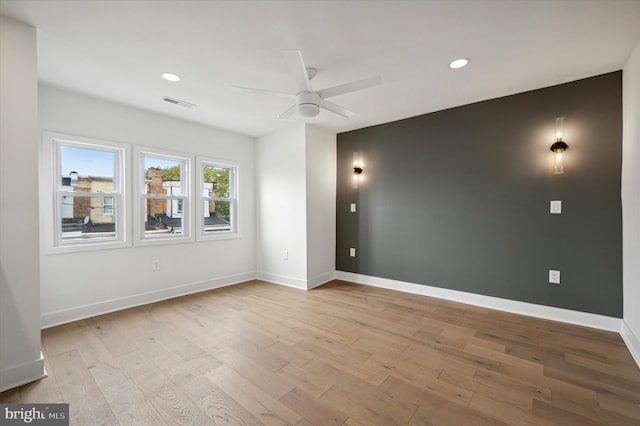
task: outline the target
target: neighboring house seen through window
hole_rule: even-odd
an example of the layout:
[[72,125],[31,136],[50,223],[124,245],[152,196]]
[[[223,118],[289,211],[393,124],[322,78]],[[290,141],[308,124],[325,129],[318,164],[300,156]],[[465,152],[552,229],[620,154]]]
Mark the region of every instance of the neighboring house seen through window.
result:
[[103,202],[103,214],[106,216],[113,216],[114,212],[114,198],[112,197],[104,197]]
[[220,164],[213,162],[200,160],[200,174],[199,178],[201,187],[201,236],[210,236],[237,233],[237,166]]
[[45,156],[51,159],[51,182],[44,176],[54,193],[53,206],[42,206],[47,215],[52,221],[53,238],[47,237],[47,251],[66,250],[75,247],[122,245],[126,239],[125,230],[124,165],[126,148],[120,145],[107,142],[52,134],[46,134],[43,140]]
[[190,159],[186,158],[162,154],[146,152],[141,152],[140,159],[141,163],[142,183],[141,199],[142,205],[141,211],[143,223],[142,240],[169,238],[173,239],[189,237],[190,221],[188,208],[190,197],[189,174]]
[[[238,208],[238,165],[227,161],[197,157],[197,172],[191,168],[196,160],[196,156],[74,136],[45,132],[42,141],[41,188],[51,188],[42,192],[40,197],[43,246],[47,254],[124,247],[135,245],[154,245],[239,237]],[[135,218],[133,224],[126,223],[131,217]],[[132,169],[131,158],[137,158]],[[197,183],[192,185],[193,178]]]

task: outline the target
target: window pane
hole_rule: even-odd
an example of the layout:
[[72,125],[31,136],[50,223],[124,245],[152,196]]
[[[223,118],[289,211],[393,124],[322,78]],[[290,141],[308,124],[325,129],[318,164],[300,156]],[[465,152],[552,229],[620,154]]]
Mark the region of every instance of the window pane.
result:
[[[165,237],[175,235],[182,235],[184,226],[183,219],[182,217],[170,217],[165,214],[160,213],[147,216],[145,223],[145,237]],[[146,199],[147,203],[159,201],[165,203],[173,201],[177,203],[178,200],[152,200]]]
[[109,193],[113,192],[113,188],[115,155],[114,151],[106,151],[98,149],[82,148],[74,146],[64,145],[60,145],[60,154],[61,188],[67,191],[92,192],[102,192]]
[[108,215],[113,215],[114,213],[113,207],[114,199],[113,197],[104,197],[103,202],[103,213],[105,216]]
[[144,194],[168,196],[177,195],[182,195],[182,176],[183,162],[181,161],[148,156],[144,156],[145,177]]
[[230,193],[230,169],[224,167],[209,165],[203,166],[203,195],[213,198],[231,198]]
[[[91,238],[114,238],[116,235],[115,211],[116,207],[113,197],[62,196],[60,200],[61,234],[62,241],[68,241],[81,240]],[[111,200],[110,210],[112,214],[105,214],[104,210],[105,202],[107,198]]]
[[231,203],[227,201],[220,201],[206,200],[203,201],[204,229],[205,234],[222,231],[231,231]]

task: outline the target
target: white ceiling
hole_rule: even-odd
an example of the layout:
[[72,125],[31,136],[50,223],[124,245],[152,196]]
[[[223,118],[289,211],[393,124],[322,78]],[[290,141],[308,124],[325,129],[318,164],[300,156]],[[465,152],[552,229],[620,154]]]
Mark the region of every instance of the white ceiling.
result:
[[[38,27],[39,79],[45,83],[253,136],[265,134],[304,120],[296,116],[284,121],[274,118],[289,106],[289,99],[231,91],[233,85],[288,92],[296,90],[280,50],[301,49],[307,65],[316,67],[319,72],[312,83],[315,90],[380,74],[384,85],[330,99],[357,113],[350,120],[325,111],[307,121],[337,133],[405,118],[460,105],[534,89],[621,69],[640,38],[640,0],[591,0],[345,1],[162,1],[0,0],[0,13]],[[188,109],[161,101],[165,95],[197,104],[198,108]],[[471,58],[470,66],[459,70],[448,69],[448,62],[459,57]],[[180,83],[169,83],[159,77],[166,70],[182,76]]]

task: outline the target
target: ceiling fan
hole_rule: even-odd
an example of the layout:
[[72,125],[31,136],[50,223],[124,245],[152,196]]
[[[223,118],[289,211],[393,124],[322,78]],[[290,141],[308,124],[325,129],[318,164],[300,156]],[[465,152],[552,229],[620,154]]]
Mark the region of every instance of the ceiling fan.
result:
[[297,85],[298,93],[290,93],[243,87],[233,86],[232,89],[246,92],[277,95],[295,99],[295,103],[277,117],[282,119],[289,118],[297,111],[301,116],[309,118],[317,116],[321,108],[348,118],[353,116],[354,112],[326,100],[328,98],[376,86],[382,84],[382,79],[378,76],[360,80],[316,91],[313,90],[310,81],[317,73],[316,69],[305,65],[301,52],[297,50],[283,50],[283,55]]

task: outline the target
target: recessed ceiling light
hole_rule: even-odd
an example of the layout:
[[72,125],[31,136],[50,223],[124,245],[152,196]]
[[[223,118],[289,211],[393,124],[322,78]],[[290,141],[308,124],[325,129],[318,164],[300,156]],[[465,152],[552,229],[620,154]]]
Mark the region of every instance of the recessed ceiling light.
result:
[[166,72],[165,72],[160,75],[165,79],[165,80],[173,82],[177,82],[181,80],[179,76],[175,74]]
[[451,62],[449,65],[450,68],[455,69],[461,68],[465,66],[469,63],[469,60],[465,58],[459,58],[461,59],[457,59]]

